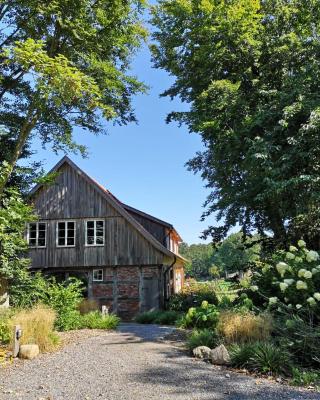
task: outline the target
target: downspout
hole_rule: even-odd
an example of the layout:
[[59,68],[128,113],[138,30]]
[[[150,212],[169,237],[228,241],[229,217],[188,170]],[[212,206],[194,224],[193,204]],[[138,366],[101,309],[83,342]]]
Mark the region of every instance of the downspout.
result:
[[[164,272],[164,295],[165,299],[164,304],[166,309],[167,301],[167,294],[166,296],[167,290],[167,280],[166,278],[167,274],[171,269],[176,262],[177,259],[175,255],[174,256],[174,260],[171,265],[170,264]],[[169,281],[170,283],[170,280]]]

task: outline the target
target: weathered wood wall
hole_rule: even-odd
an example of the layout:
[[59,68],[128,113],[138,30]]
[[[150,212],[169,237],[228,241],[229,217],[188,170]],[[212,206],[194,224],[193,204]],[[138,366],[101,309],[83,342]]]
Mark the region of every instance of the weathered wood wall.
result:
[[147,218],[132,211],[128,211],[145,229],[149,232],[162,244],[166,247],[166,230],[165,226],[162,225]]
[[[36,194],[33,201],[40,220],[47,223],[47,243],[46,248],[29,249],[33,268],[59,268],[96,266],[133,265],[159,265],[163,263],[163,254],[153,246],[122,216],[108,202],[94,187],[75,170],[65,163],[60,169],[60,173],[54,184],[46,188],[41,188]],[[85,247],[85,221],[89,218],[105,219],[105,246]],[[58,220],[73,219],[76,223],[76,247],[61,248],[56,246],[56,225]]]

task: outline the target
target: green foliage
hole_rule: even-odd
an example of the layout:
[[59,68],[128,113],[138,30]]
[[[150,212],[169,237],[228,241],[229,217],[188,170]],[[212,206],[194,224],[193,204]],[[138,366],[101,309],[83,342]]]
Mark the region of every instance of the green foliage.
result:
[[15,281],[12,284],[10,292],[12,305],[16,307],[25,308],[31,307],[35,304],[40,303],[47,305],[56,311],[57,315],[55,326],[58,330],[64,330],[77,329],[80,325],[80,314],[77,307],[83,298],[82,294],[83,290],[82,282],[74,278],[70,278],[68,281],[61,283],[56,282],[55,278],[45,278],[39,273],[32,275],[27,270],[22,270]]
[[[26,205],[17,191],[13,189],[8,189],[2,199],[2,205],[0,205],[0,275],[9,280],[15,279],[22,269],[26,268],[29,264],[29,260],[22,256],[27,248],[27,245],[24,239],[25,224],[33,220],[34,217],[30,206]],[[0,168],[0,176],[1,174],[4,168]]]
[[145,312],[136,316],[135,320],[139,323],[144,324],[153,324],[170,325],[174,325],[179,318],[180,317],[180,313],[170,310],[166,311],[162,311],[158,310],[157,311],[153,311]]
[[7,344],[10,342],[12,334],[10,324],[9,322],[11,317],[12,317],[13,313],[12,309],[2,309],[4,310],[0,310],[0,344]]
[[58,0],[53,2],[28,0],[24,1],[15,0],[4,3],[0,17],[1,26],[0,41],[1,64],[0,69],[0,124],[6,133],[14,142],[14,147],[4,156],[10,167],[3,175],[0,184],[0,195],[20,154],[33,133],[44,145],[51,143],[54,151],[63,150],[79,151],[85,155],[85,147],[74,142],[72,130],[76,127],[93,133],[106,132],[102,118],[123,124],[136,120],[131,105],[132,95],[145,91],[145,86],[127,72],[130,66],[131,57],[146,37],[146,31],[141,24],[141,14],[144,8],[144,2],[139,0],[124,2],[93,2],[89,0],[78,0],[74,3]]
[[298,316],[287,313],[282,316],[284,317],[276,319],[275,332],[275,341],[282,347],[287,349],[292,355],[297,365],[307,368],[320,368],[320,328],[317,324],[315,327],[312,323],[305,321]]
[[211,329],[215,329],[218,323],[219,317],[219,312],[216,306],[207,302],[208,301],[203,301],[200,307],[191,307],[183,318],[179,320],[179,326],[185,328],[197,328],[202,329],[206,328]]
[[186,243],[181,243],[179,246],[179,253],[189,261],[185,266],[185,270],[186,274],[192,278],[199,279],[206,279],[211,276],[210,270],[212,267],[212,259],[214,251],[212,244],[191,244],[190,246]]
[[58,283],[53,279],[49,280],[43,300],[45,304],[46,304],[55,310],[57,314],[57,318],[55,322],[55,325],[58,330],[66,330],[77,329],[80,324],[80,313],[78,310],[78,306],[82,299],[83,283],[75,278],[70,278],[69,280],[63,283]]
[[310,386],[310,385],[319,387],[320,385],[320,371],[305,370],[301,370],[297,368],[293,368],[292,371],[292,378],[290,382],[292,385],[299,386]]
[[263,373],[281,374],[282,373],[288,375],[291,370],[291,361],[290,354],[286,351],[277,347],[271,343],[267,342],[257,342],[255,343],[248,343],[240,345],[235,345],[230,348],[230,353],[232,365],[236,367],[243,368],[253,371]]
[[[320,65],[318,54],[319,47],[320,9],[317,2],[258,0],[244,1],[160,0],[153,10],[153,19],[155,43],[152,47],[154,66],[165,70],[175,78],[171,86],[163,95],[179,97],[190,105],[187,111],[172,113],[168,119],[187,124],[189,131],[200,133],[205,150],[198,153],[188,164],[192,171],[201,173],[207,187],[212,190],[207,199],[204,218],[211,215],[222,222],[221,226],[210,226],[204,235],[213,235],[213,242],[219,242],[232,227],[239,225],[246,232],[258,230],[260,234],[271,231],[277,244],[286,241],[290,235],[297,237],[296,222],[300,222],[298,232],[319,246],[319,229],[311,229],[319,224],[319,174],[317,161],[320,156],[319,132],[320,128],[320,99],[318,94]],[[316,236],[310,237],[311,231]]]
[[121,319],[116,316],[111,314],[109,315],[102,315],[101,312],[97,311],[93,311],[81,316],[81,328],[98,329],[115,329],[118,325],[120,321],[120,320]]
[[290,246],[289,251],[277,251],[267,262],[259,263],[253,277],[252,282],[251,290],[254,294],[257,293],[269,301],[270,306],[276,308],[280,307],[292,310],[307,319],[312,315],[320,321],[320,294],[318,291],[320,287],[320,275],[319,256],[317,252],[308,250],[304,241],[300,240],[298,243],[298,247]]
[[216,283],[206,282],[208,283],[201,283],[191,280],[186,282],[183,289],[180,293],[171,296],[169,304],[169,309],[176,311],[181,311],[185,312],[191,307],[196,306],[200,306],[204,300],[212,304],[217,304],[218,300],[215,291],[217,287]]
[[221,272],[230,273],[243,270],[247,268],[259,259],[260,249],[260,244],[254,244],[260,237],[256,235],[251,238],[243,239],[243,235],[240,231],[239,233],[232,234],[224,240],[213,255],[213,259],[212,260],[214,264]]
[[219,342],[219,337],[216,332],[217,331],[207,329],[203,329],[201,330],[193,330],[191,334],[189,336],[187,340],[187,346],[190,351],[199,346],[206,346],[210,348],[213,348],[217,346]]

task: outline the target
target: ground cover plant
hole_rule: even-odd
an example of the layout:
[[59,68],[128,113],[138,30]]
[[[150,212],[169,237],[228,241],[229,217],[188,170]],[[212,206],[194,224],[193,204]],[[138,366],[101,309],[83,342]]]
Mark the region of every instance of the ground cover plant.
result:
[[80,324],[81,328],[96,329],[115,329],[118,325],[120,321],[120,318],[115,315],[111,314],[107,315],[102,315],[101,312],[97,311],[92,311],[88,313],[81,316]]

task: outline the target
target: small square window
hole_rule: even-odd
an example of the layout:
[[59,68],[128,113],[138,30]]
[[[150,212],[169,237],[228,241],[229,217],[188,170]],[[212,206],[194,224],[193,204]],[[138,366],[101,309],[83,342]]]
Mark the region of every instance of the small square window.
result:
[[101,281],[99,282],[103,281],[103,269],[94,269],[93,272],[93,281]]

